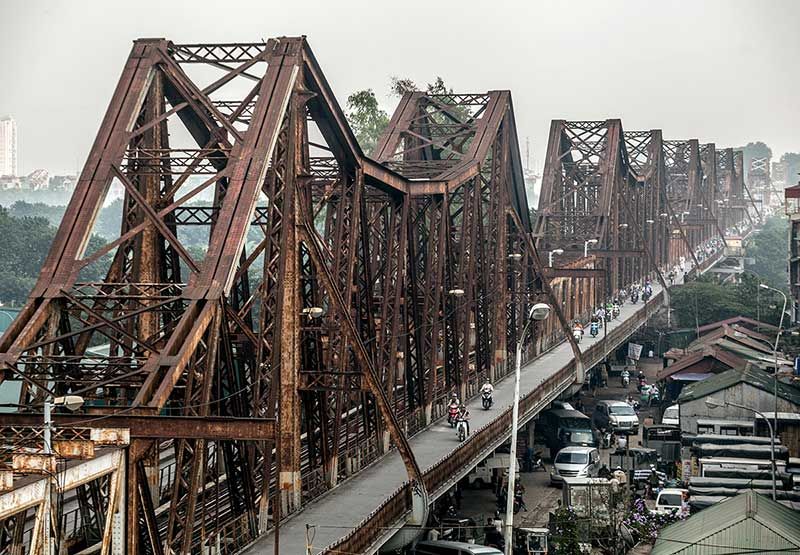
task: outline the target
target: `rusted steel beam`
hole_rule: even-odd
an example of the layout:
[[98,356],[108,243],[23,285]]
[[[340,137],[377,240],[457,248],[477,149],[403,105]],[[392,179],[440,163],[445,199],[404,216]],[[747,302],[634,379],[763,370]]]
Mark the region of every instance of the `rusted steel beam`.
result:
[[582,278],[603,278],[606,274],[606,270],[602,269],[580,268],[551,268],[547,267],[543,269],[544,275],[549,278],[564,277],[581,279]]
[[[215,441],[230,440],[256,441],[273,438],[275,433],[275,421],[271,419],[241,418],[213,416],[152,416],[121,414],[87,415],[73,414],[53,414],[53,423],[58,428],[117,428],[130,430],[130,438],[171,439],[198,438]],[[40,427],[44,417],[37,413],[5,413],[3,417],[3,426]]]

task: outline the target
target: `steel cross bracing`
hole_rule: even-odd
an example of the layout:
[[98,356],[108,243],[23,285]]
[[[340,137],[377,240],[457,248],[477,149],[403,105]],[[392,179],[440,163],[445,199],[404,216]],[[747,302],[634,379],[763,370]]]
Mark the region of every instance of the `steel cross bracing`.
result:
[[[473,395],[484,375],[501,378],[528,308],[538,300],[552,304],[557,317],[534,329],[525,348],[530,357],[566,336],[581,364],[567,321],[577,310],[554,294],[533,243],[510,92],[442,95],[406,94],[372,160],[361,151],[305,39],[281,37],[264,43],[180,45],[161,39],[136,40],[40,276],[24,308],[0,341],[2,380],[22,380],[19,411],[3,417],[12,430],[3,445],[39,451],[18,441],[42,420],[41,406],[46,397],[68,394],[83,396],[86,415],[55,414],[56,429],[119,428],[130,432],[119,495],[109,493],[108,480],[75,495],[78,519],[107,554],[116,545],[130,553],[198,553],[213,549],[230,554],[394,447],[401,453],[417,496],[426,492],[407,438],[443,413],[449,392]],[[118,236],[93,253],[86,249],[98,213],[112,193],[123,193],[122,225]],[[2,513],[2,548],[29,548],[36,540],[20,532],[25,512]],[[105,279],[86,280],[87,269],[101,266]],[[57,524],[52,530],[66,546],[65,528]]]
[[[620,120],[576,121],[554,120],[551,126],[534,235],[541,252],[563,249],[565,253],[556,259],[565,268],[576,265],[604,270],[604,291],[608,296],[654,273],[663,280],[660,272],[676,264],[681,257],[697,262],[695,250],[716,235],[724,241],[724,229],[732,224],[754,224],[750,210],[732,200],[750,198],[734,162],[734,152],[729,148],[722,157],[713,144],[702,145],[696,140],[679,141],[663,140],[661,130],[624,132]],[[597,241],[591,247],[592,261],[582,256],[588,240]]]

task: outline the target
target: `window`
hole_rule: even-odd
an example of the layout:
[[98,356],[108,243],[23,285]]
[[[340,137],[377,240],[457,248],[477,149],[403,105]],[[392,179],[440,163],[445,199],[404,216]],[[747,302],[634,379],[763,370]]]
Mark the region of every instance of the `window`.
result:
[[634,410],[631,406],[625,403],[618,405],[613,405],[609,407],[610,414],[628,416],[636,414]]
[[739,435],[737,427],[723,426],[721,427],[720,428],[720,434],[723,435],[733,436],[737,436]]
[[713,434],[714,432],[714,426],[712,425],[700,425],[698,424],[697,434]]
[[555,463],[572,464],[587,464],[588,460],[588,455],[584,452],[568,452],[560,451],[556,457]]

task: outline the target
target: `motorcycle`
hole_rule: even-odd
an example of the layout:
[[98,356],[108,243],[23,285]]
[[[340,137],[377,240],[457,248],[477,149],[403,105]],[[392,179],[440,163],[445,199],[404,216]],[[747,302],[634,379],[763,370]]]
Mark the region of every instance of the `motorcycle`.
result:
[[630,299],[632,304],[636,304],[638,301],[639,297],[638,292],[635,292],[635,291],[631,293],[631,295]]
[[581,329],[575,328],[577,329],[573,329],[573,336],[576,342],[576,343],[580,343],[583,335],[583,330]]
[[488,410],[492,405],[493,404],[492,393],[488,391],[486,391],[482,393],[482,405],[485,410]]
[[463,442],[467,436],[467,422],[464,420],[459,420],[457,424],[457,434],[459,442]]
[[620,312],[620,306],[615,304],[612,309],[612,318],[615,319],[619,316]]
[[651,293],[647,290],[645,290],[642,295],[642,299],[644,303],[647,303],[650,297]]
[[599,326],[598,322],[592,322],[590,325],[590,333],[592,337],[596,337],[599,333]]
[[448,422],[452,428],[456,426],[456,417],[458,413],[458,406],[454,405],[450,405],[448,409]]
[[630,381],[630,376],[628,371],[624,370],[621,375],[622,387],[624,388],[628,388]]
[[601,432],[601,444],[602,448],[606,448],[607,449],[611,447],[612,441],[612,435],[611,431],[603,429]]

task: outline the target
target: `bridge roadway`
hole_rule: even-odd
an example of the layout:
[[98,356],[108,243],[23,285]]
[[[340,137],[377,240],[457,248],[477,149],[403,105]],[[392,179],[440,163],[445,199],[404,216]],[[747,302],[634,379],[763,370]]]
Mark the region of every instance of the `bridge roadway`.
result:
[[[279,531],[279,553],[292,555],[317,554],[349,533],[366,519],[407,481],[406,471],[398,452],[394,450],[381,459],[282,522]],[[549,390],[547,395],[526,411],[523,406],[520,411],[521,424],[527,422],[575,382],[574,359],[569,343],[563,342],[524,365],[521,372],[520,395],[524,398],[535,392],[549,378],[561,372],[570,377]],[[580,344],[587,370],[601,361],[607,353],[621,344],[663,304],[662,287],[654,285],[654,293],[646,307],[641,303],[624,305],[618,318],[609,324],[605,339],[602,330],[596,339],[587,333]],[[431,467],[452,455],[461,444],[443,417],[410,439],[410,443],[420,467],[426,469],[426,484]],[[512,405],[514,383],[512,374],[495,384],[494,405],[490,411],[482,410],[478,396],[468,403],[471,414],[472,440],[478,431],[504,415]],[[511,427],[505,427],[488,442],[483,449],[449,476],[440,486],[429,492],[432,501],[440,496],[494,449],[508,439]],[[263,555],[274,554],[274,534],[270,532],[250,545],[243,553]],[[371,543],[368,554],[387,541],[395,532],[386,529],[402,526],[402,520],[384,528]],[[312,526],[312,549],[307,551],[307,525]]]

